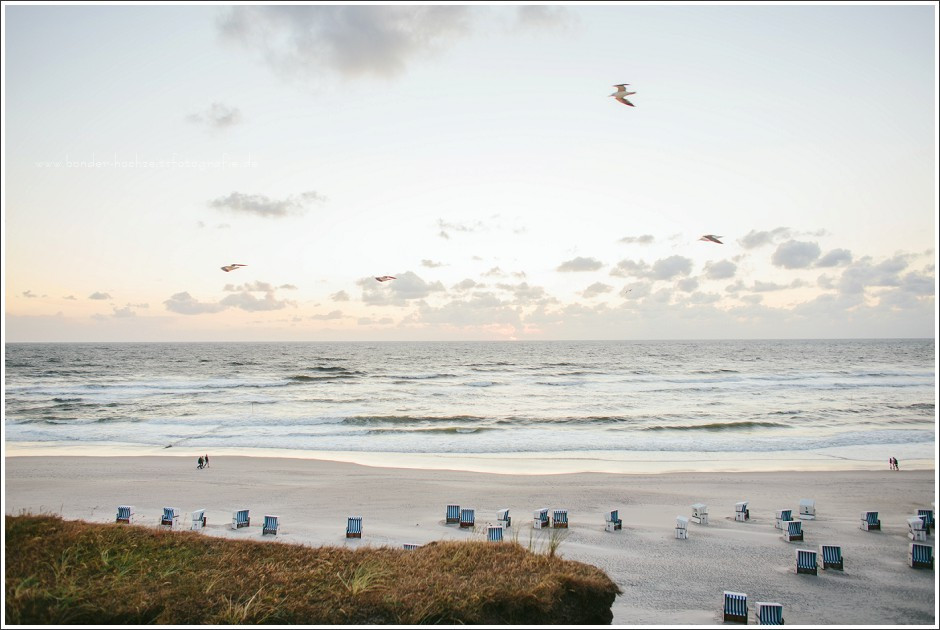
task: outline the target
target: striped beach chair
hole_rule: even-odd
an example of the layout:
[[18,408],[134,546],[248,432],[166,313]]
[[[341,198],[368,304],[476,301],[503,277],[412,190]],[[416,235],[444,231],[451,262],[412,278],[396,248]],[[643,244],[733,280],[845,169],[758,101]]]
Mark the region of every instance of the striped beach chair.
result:
[[361,539],[362,535],[362,516],[356,516],[354,517],[348,517],[347,521],[346,538],[357,538]]
[[822,567],[824,570],[828,569],[832,569],[841,571],[844,570],[843,559],[840,546],[832,545],[821,545]]
[[783,538],[788,542],[804,540],[801,521],[789,521],[785,523],[785,528],[783,532]]
[[799,518],[802,520],[814,520],[816,516],[815,500],[811,499],[801,499],[799,507]]
[[783,524],[792,520],[792,510],[786,509],[776,510],[775,524],[775,528],[780,529],[784,529],[785,525]]
[[236,530],[243,527],[250,527],[250,518],[248,509],[233,510],[232,523],[231,528]]
[[692,512],[691,521],[699,524],[708,525],[708,517],[707,506],[702,503],[697,503],[692,505]]
[[676,516],[675,537],[677,539],[688,539],[688,524],[689,520],[688,517],[680,516]]
[[205,515],[206,509],[200,509],[192,511],[192,521],[191,530],[198,530],[206,527],[207,520]]
[[735,521],[741,522],[748,521],[750,517],[749,514],[748,503],[747,501],[743,501],[735,504]]
[[881,525],[877,511],[860,512],[860,529],[868,531],[873,530],[881,530]]
[[276,536],[279,526],[279,516],[275,515],[264,515],[264,522],[262,531],[262,535],[271,534]]
[[919,568],[934,569],[933,547],[929,545],[915,542],[911,542],[909,552],[909,563],[912,568]]
[[927,531],[924,521],[918,516],[914,516],[907,519],[909,527],[908,537],[914,541],[922,542],[926,541]]
[[782,605],[778,603],[757,602],[757,620],[759,625],[784,625],[784,621],[782,611]]
[[446,518],[445,523],[450,524],[459,523],[460,519],[460,505],[448,505],[446,512]]
[[176,525],[179,514],[178,508],[172,507],[163,507],[163,514],[161,518],[161,526],[164,526],[172,528]]
[[459,528],[470,528],[474,527],[475,523],[475,509],[461,509],[460,513]]
[[499,525],[494,526],[488,526],[487,531],[487,542],[503,542],[503,527]]
[[511,525],[511,518],[509,513],[509,509],[498,509],[497,516],[497,523],[505,528],[509,528]]
[[541,508],[533,512],[533,528],[538,529],[548,526],[550,521],[548,508]]
[[117,523],[121,523],[130,524],[134,517],[134,506],[118,506],[117,510],[116,521]]
[[414,550],[422,546],[420,544],[410,543],[404,543],[403,545],[403,549],[406,550]]
[[731,622],[747,624],[747,595],[743,593],[724,591],[723,621],[727,622]]
[[817,575],[817,552],[813,550],[800,549],[796,550],[797,566],[797,574],[806,574]]
[[934,514],[932,509],[918,509],[917,514],[922,520],[928,533],[932,530],[935,530]]
[[606,531],[611,532],[618,530],[622,530],[622,519],[619,518],[619,510],[614,510],[605,514],[606,527]]
[[568,528],[568,511],[564,509],[553,510],[552,525],[553,528]]

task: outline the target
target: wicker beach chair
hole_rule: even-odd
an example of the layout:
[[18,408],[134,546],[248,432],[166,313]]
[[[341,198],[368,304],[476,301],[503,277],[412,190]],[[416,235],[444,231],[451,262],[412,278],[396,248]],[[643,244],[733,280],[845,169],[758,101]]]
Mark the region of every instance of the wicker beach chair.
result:
[[783,539],[788,542],[804,540],[801,521],[789,521],[785,523],[785,528],[783,532]]
[[177,522],[179,516],[179,512],[178,508],[172,507],[163,507],[163,513],[160,524],[167,527],[174,528]]
[[511,518],[509,513],[509,509],[498,509],[497,516],[497,523],[505,528],[509,528],[511,525]]
[[406,550],[414,550],[422,546],[420,544],[412,543],[404,543],[403,545],[403,549]]
[[262,531],[262,535],[271,534],[276,536],[279,526],[279,516],[275,515],[264,515],[264,522]]
[[881,525],[877,511],[860,512],[860,529],[868,531],[873,530],[881,530]]
[[116,521],[118,523],[130,524],[134,518],[134,506],[118,506],[117,510]]
[[564,509],[553,510],[552,525],[553,528],[568,528],[569,525],[568,520],[568,510]]
[[924,543],[911,542],[909,550],[909,565],[913,568],[917,568],[934,569],[933,547]]
[[677,539],[688,539],[688,526],[689,518],[682,516],[676,516],[675,537]]
[[792,510],[788,509],[782,509],[776,511],[775,516],[775,528],[780,529],[784,529],[785,525],[783,524],[792,520]]
[[749,520],[750,518],[748,506],[748,501],[743,501],[735,504],[735,521],[743,522]]
[[549,512],[549,508],[541,508],[533,512],[533,528],[537,529],[541,529],[548,526],[550,522]]
[[723,621],[730,622],[747,624],[747,595],[743,593],[724,591]]
[[487,531],[487,541],[492,542],[503,542],[503,527],[499,525],[494,526],[488,526]]
[[708,517],[707,506],[702,503],[697,503],[692,505],[692,512],[691,521],[699,524],[708,525]]
[[817,552],[813,550],[797,549],[796,552],[796,560],[797,558],[796,569],[798,574],[806,574],[817,575],[818,568],[817,565]]
[[449,505],[447,506],[445,523],[450,524],[459,523],[460,519],[460,505]]
[[828,569],[832,569],[841,571],[844,570],[844,562],[840,546],[832,545],[821,545],[822,567],[824,570]]
[[932,530],[935,530],[934,514],[932,509],[918,509],[917,514],[922,520],[928,533]]
[[191,530],[198,530],[206,527],[207,520],[205,515],[206,509],[199,509],[192,512],[192,521]]
[[778,603],[757,602],[757,620],[759,625],[784,625],[784,621],[782,611],[782,605]]
[[923,519],[918,516],[914,516],[907,519],[909,527],[908,537],[914,541],[922,542],[926,541],[927,535],[927,529],[923,520]]
[[801,499],[799,507],[799,518],[802,520],[814,520],[816,516],[815,500],[811,499]]
[[474,527],[475,523],[475,509],[461,509],[460,515],[459,528],[470,528]]
[[346,538],[357,538],[361,539],[362,535],[362,516],[356,516],[354,517],[348,517],[347,521]]
[[240,509],[233,512],[231,528],[236,530],[243,527],[250,527],[250,518],[248,509]]
[[622,530],[622,520],[619,516],[619,510],[613,510],[605,514],[606,527],[605,527],[606,531],[611,532],[618,530]]

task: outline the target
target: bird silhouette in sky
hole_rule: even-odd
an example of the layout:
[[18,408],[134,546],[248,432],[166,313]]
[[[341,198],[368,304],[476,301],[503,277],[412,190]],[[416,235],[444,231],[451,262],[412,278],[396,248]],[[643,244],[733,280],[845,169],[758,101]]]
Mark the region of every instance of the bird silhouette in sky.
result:
[[391,280],[398,279],[395,277],[386,275],[384,276],[375,277],[375,279],[379,282],[385,282]]
[[628,106],[635,107],[635,105],[624,97],[637,93],[628,91],[626,86],[630,84],[617,84],[613,86],[618,88],[618,91],[608,96],[614,97],[618,101]]
[[698,240],[713,242],[719,244],[723,244],[723,242],[719,240],[723,236],[719,236],[708,234],[703,236]]
[[240,267],[243,267],[248,265],[240,264],[229,264],[231,265],[222,266],[221,269],[226,272],[230,272]]

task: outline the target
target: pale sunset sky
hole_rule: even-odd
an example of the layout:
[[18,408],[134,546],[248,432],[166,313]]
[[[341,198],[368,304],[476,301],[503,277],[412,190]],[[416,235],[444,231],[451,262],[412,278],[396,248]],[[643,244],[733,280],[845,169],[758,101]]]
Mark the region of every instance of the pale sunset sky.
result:
[[[5,341],[246,341],[935,337],[936,325],[937,193],[937,5],[924,3],[873,5],[339,5],[4,5],[3,269]],[[609,97],[618,83],[630,83],[632,108]],[[704,234],[720,235],[723,245],[699,240]],[[219,268],[232,263],[247,265],[227,274]]]

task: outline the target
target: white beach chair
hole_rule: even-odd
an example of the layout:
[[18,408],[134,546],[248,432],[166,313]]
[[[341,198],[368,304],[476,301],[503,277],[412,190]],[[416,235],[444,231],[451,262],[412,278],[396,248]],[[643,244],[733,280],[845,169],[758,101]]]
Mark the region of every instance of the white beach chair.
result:
[[784,529],[785,525],[783,524],[792,520],[792,510],[788,509],[782,509],[776,511],[775,524],[775,528],[780,529]]
[[174,528],[177,523],[177,520],[179,516],[179,512],[178,508],[172,507],[163,507],[163,514],[161,518],[161,526],[164,526]]
[[497,516],[497,523],[505,528],[509,528],[511,525],[511,518],[509,514],[509,509],[498,509]]
[[934,514],[933,509],[918,509],[917,514],[923,521],[928,534],[930,533],[930,531],[935,529]]
[[817,565],[817,552],[814,550],[798,549],[796,551],[796,558],[797,562],[796,567],[797,574],[806,574],[817,575],[818,568]]
[[362,535],[362,516],[356,516],[354,517],[348,517],[347,521],[346,538],[357,538],[361,539]]
[[564,509],[553,510],[552,523],[552,528],[568,528],[568,511]]
[[783,539],[788,542],[804,540],[801,521],[789,521],[785,523],[785,527],[783,531]]
[[550,519],[548,512],[549,512],[549,508],[541,508],[533,512],[533,528],[538,529],[548,526]]
[[832,545],[821,545],[822,567],[825,570],[829,569],[840,570],[840,571],[844,570],[843,558],[840,546]]
[[279,526],[279,516],[275,515],[264,515],[264,522],[262,530],[262,535],[271,534],[276,536]]
[[449,505],[447,506],[445,523],[450,524],[459,523],[460,519],[460,505]]
[[404,543],[403,545],[403,549],[406,550],[414,550],[422,546],[420,544],[412,543]]
[[750,516],[749,517],[748,501],[743,501],[735,504],[735,521],[743,522],[749,520]]
[[459,527],[462,528],[473,528],[475,524],[475,509],[461,509]]
[[743,593],[724,591],[723,621],[747,624],[747,610],[747,595]]
[[757,602],[757,620],[759,625],[784,625],[784,620],[782,614],[782,605],[778,603]]
[[811,499],[801,499],[799,507],[799,518],[802,520],[814,520],[816,516],[815,500]]
[[487,531],[487,541],[492,542],[503,542],[503,527],[499,525],[494,526],[488,526]]
[[192,512],[192,521],[191,530],[198,530],[206,527],[207,520],[205,515],[206,509],[200,509]]
[[881,530],[881,525],[877,511],[860,512],[860,529],[868,531],[873,530]]
[[250,518],[248,509],[240,509],[233,512],[231,528],[236,530],[243,527],[250,527]]
[[677,539],[688,539],[688,526],[689,518],[682,516],[676,516],[675,537]]
[[702,503],[697,503],[692,505],[692,514],[691,521],[699,524],[708,525],[708,517],[707,506]]
[[915,542],[911,542],[909,550],[909,565],[913,568],[919,568],[934,569],[933,547],[926,544]]
[[118,523],[130,524],[134,519],[135,514],[134,511],[134,506],[118,506],[117,510],[116,521]]
[[926,541],[927,535],[927,530],[923,521],[919,516],[914,516],[907,519],[909,527],[908,537],[914,541],[922,542]]
[[613,510],[605,514],[606,527],[605,527],[606,531],[611,532],[618,530],[622,530],[622,520],[619,516],[619,510]]

